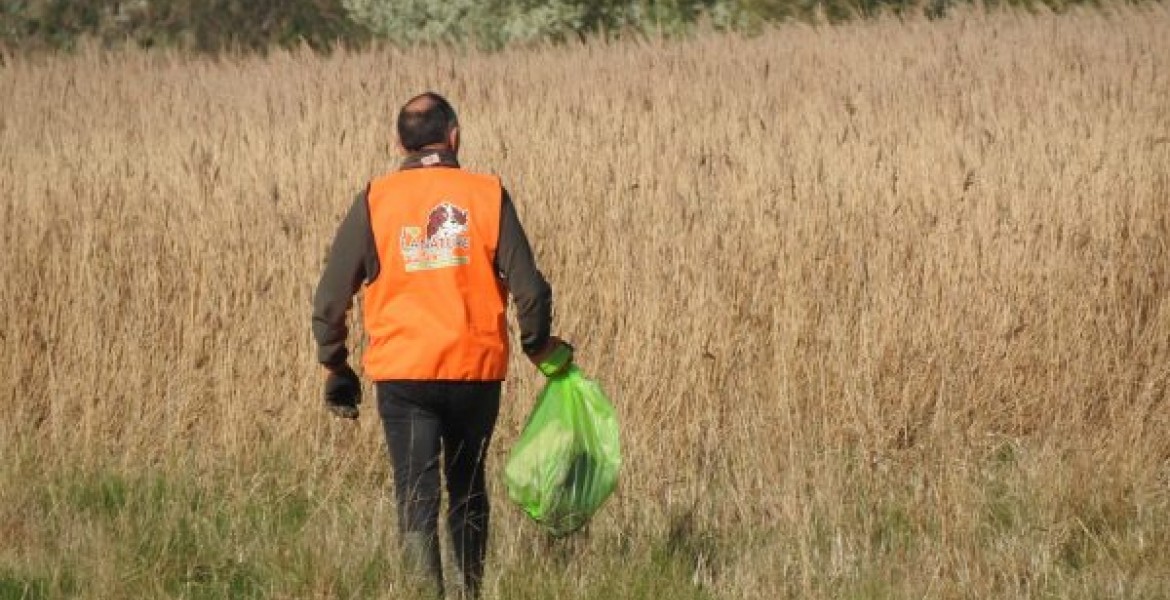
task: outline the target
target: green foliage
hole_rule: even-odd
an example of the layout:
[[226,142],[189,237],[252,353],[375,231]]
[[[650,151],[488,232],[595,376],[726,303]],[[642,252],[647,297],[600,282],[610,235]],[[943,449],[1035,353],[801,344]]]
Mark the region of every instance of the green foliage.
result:
[[160,32],[164,40],[177,40],[185,46],[203,50],[216,50],[231,47],[251,49],[262,49],[272,46],[288,46],[303,43],[322,50],[339,40],[353,39],[360,34],[360,29],[354,26],[338,0],[208,0],[200,2],[195,0],[151,0],[141,3],[140,22],[145,33]]
[[[435,44],[467,44],[483,48],[497,48],[513,45],[580,40],[593,36],[609,37],[656,34],[674,36],[687,33],[700,23],[706,23],[718,29],[740,29],[769,19],[767,12],[752,4],[753,0],[554,0],[454,0],[439,5],[419,0],[343,0],[353,19],[389,42],[400,45]],[[778,15],[786,16],[794,11],[774,11]]]
[[654,31],[678,34],[693,25],[703,14],[730,13],[731,0],[485,0],[451,0],[442,4],[418,0],[343,0],[353,19],[392,43],[406,45],[443,43],[454,44],[468,43],[484,48],[539,42],[558,42],[600,34],[614,35],[625,32],[644,33]]
[[343,4],[355,21],[367,25],[371,31],[380,36],[397,42],[409,44],[422,42],[441,43],[453,43],[476,34],[476,29],[483,29],[491,13],[488,7],[491,3],[474,0],[450,0],[443,2],[433,2],[426,0],[404,0],[397,2],[378,2],[371,0],[343,0]]
[[73,48],[81,38],[92,38],[107,44],[130,42],[143,46],[176,46],[201,51],[219,51],[232,49],[261,51],[271,47],[305,44],[324,51],[339,42],[356,43],[365,38],[365,31],[353,22],[338,0],[154,0],[77,2],[73,0],[0,0],[0,46],[64,49]]
[[[538,43],[555,43],[595,36],[684,35],[702,23],[720,30],[758,31],[763,25],[791,20],[839,22],[887,13],[901,14],[919,12],[933,18],[945,16],[953,6],[974,0],[444,0],[189,0],[76,1],[72,0],[0,0],[0,48],[69,49],[83,38],[93,38],[107,44],[129,42],[144,46],[173,46],[200,51],[245,50],[262,51],[275,46],[285,47],[303,44],[325,51],[337,44],[361,45],[373,36],[395,45],[464,45],[486,49]],[[989,7],[1043,5],[1056,11],[1078,4],[1098,5],[1101,0],[979,0]]]
[[[857,18],[873,17],[884,13],[903,14],[918,12],[931,17],[945,16],[952,6],[972,0],[773,0],[455,0],[439,3],[422,0],[342,0],[353,19],[383,39],[397,45],[441,44],[470,45],[487,48],[582,39],[592,36],[648,35],[657,34],[672,36],[685,34],[701,23],[722,30],[754,31],[766,24],[794,20],[837,23]],[[1054,10],[1085,3],[1097,4],[1098,0],[979,0],[990,6],[1043,4]]]

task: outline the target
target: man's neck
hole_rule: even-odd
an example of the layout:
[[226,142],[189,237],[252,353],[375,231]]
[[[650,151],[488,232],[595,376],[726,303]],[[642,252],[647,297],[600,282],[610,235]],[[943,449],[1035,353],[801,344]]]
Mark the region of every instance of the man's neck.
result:
[[450,147],[443,145],[444,146],[426,147],[417,151],[411,152],[405,157],[401,165],[401,169],[408,169],[440,166],[445,167],[454,167],[456,168],[460,166],[455,152]]

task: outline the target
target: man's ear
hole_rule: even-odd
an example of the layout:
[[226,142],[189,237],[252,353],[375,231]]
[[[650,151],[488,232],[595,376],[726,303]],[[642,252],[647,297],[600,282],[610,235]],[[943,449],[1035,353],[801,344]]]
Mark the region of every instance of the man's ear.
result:
[[460,127],[457,125],[449,129],[447,142],[449,146],[454,152],[458,152],[460,141]]

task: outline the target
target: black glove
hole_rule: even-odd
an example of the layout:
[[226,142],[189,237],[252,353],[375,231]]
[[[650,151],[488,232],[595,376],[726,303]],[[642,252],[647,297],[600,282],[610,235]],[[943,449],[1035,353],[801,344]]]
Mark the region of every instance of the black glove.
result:
[[540,371],[547,377],[551,378],[559,376],[567,372],[573,363],[575,347],[557,337],[553,336],[543,352],[532,358]]
[[326,407],[337,417],[349,419],[356,419],[359,415],[358,405],[361,401],[361,385],[358,376],[346,362],[330,371],[325,383],[324,396]]

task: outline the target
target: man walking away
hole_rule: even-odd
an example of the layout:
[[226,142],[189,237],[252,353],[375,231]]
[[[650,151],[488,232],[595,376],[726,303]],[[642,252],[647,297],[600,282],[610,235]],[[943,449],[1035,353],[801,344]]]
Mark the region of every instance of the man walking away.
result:
[[430,91],[409,100],[398,113],[397,134],[405,159],[398,170],[374,179],[357,198],[339,227],[314,298],[312,328],[318,347],[318,360],[326,368],[325,404],[334,415],[357,419],[361,393],[358,377],[348,364],[346,316],[355,293],[364,285],[363,316],[368,342],[363,359],[365,375],[374,380],[378,405],[393,471],[401,547],[407,565],[431,582],[438,596],[443,596],[443,583],[438,528],[441,468],[448,495],[447,525],[464,592],[478,598],[483,576],[489,521],[489,504],[485,487],[485,459],[498,414],[501,387],[508,365],[506,298],[509,292],[516,304],[523,352],[547,375],[554,375],[572,363],[572,347],[550,335],[552,291],[538,268],[510,197],[497,177],[466,172],[457,161],[461,134],[454,110],[444,98]]

